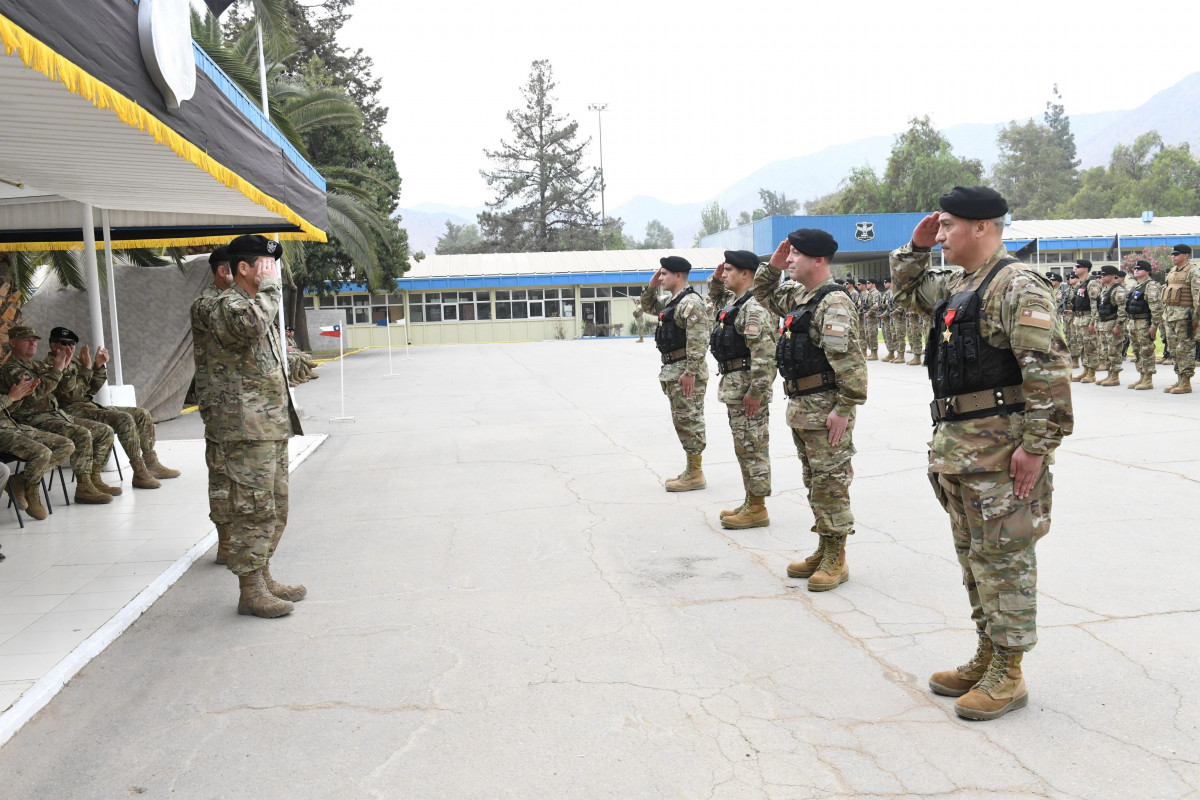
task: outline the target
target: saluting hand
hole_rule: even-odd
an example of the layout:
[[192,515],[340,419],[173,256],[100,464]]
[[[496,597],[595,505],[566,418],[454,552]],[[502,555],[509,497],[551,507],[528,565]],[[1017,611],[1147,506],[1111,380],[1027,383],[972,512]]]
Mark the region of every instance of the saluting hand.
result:
[[714,270],[712,277],[719,282],[723,280],[723,277],[726,265],[723,261]]
[[655,271],[651,278],[649,282],[649,287],[656,288],[660,286],[662,281],[662,274],[663,270],[661,269]]
[[787,269],[787,258],[790,253],[791,246],[788,239],[781,241],[776,250],[772,255],[770,261],[771,266],[776,269],[782,271]]
[[937,237],[940,227],[940,215],[937,213],[932,213],[921,220],[915,228],[912,237],[912,241],[914,245],[924,248],[931,248],[936,244]]

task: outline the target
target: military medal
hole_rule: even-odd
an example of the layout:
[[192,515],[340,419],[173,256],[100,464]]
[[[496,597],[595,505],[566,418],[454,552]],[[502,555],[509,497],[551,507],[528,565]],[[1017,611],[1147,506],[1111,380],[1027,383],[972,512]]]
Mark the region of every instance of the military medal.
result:
[[944,324],[946,328],[942,336],[944,342],[948,343],[951,339],[952,334],[950,327],[956,316],[956,309],[949,309],[944,316]]

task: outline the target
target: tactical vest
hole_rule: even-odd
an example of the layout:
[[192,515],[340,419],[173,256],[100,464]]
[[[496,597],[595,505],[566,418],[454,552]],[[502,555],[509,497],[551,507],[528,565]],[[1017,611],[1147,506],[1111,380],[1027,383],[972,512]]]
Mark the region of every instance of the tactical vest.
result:
[[1073,298],[1072,311],[1076,314],[1080,314],[1090,312],[1091,308],[1091,302],[1088,293],[1088,286],[1093,279],[1089,278],[1079,285],[1075,290],[1075,297]]
[[[1018,362],[1010,350],[995,347],[987,343],[982,334],[980,324],[984,293],[994,276],[1007,265],[1017,262],[1013,259],[1005,258],[998,261],[976,290],[961,291],[937,303],[933,312],[933,324],[926,345],[926,363],[935,398],[935,421],[972,419],[1024,410],[1024,401],[1009,403],[1013,393],[999,391],[1007,387],[1019,387],[1023,378]],[[968,411],[955,411],[953,405],[938,413],[938,400],[987,391],[1003,396],[1004,403]]]
[[655,343],[657,348],[664,357],[664,363],[675,363],[666,361],[669,354],[686,348],[687,340],[687,332],[674,323],[675,314],[679,303],[689,294],[697,294],[690,286],[673,298],[659,315],[660,324],[655,334]]
[[[717,315],[717,324],[714,328],[710,337],[710,350],[717,361],[719,372],[723,374],[749,369],[749,360],[751,353],[743,335],[738,333],[735,326],[736,319],[745,304],[753,294],[748,291],[731,305],[724,308]],[[744,360],[744,364],[726,368],[728,362]]]
[[1151,312],[1147,296],[1147,287],[1150,281],[1146,280],[1128,292],[1125,307],[1128,316],[1133,319],[1142,319],[1147,320],[1151,319]]
[[1184,269],[1172,269],[1167,276],[1167,285],[1163,293],[1162,298],[1164,305],[1189,307],[1193,305],[1193,301],[1189,279],[1192,263],[1188,262]]
[[[777,345],[776,359],[780,375],[784,380],[784,390],[790,398],[814,393],[835,387],[834,373],[823,350],[811,340],[809,331],[813,315],[820,302],[829,294],[835,291],[849,293],[842,285],[830,284],[819,289],[807,302],[791,311],[783,320],[783,333]],[[820,376],[820,381],[804,380]],[[797,383],[814,385],[797,387]]]
[[1111,287],[1102,292],[1100,300],[1097,307],[1098,319],[1102,322],[1108,322],[1116,320],[1118,311],[1116,306],[1112,301],[1112,296],[1116,288],[1115,282]]

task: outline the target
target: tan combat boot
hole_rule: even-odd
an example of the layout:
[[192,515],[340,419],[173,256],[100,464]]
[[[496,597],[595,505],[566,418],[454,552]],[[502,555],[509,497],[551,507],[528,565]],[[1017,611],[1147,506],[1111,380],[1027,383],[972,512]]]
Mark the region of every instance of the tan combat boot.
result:
[[143,458],[139,458],[135,459],[131,459],[130,464],[133,471],[132,485],[136,488],[145,489],[155,489],[160,488],[161,484],[148,467]]
[[665,487],[668,492],[679,492],[697,490],[706,488],[706,480],[701,468],[702,454],[687,454],[687,465],[684,471],[678,477],[666,480]]
[[877,353],[877,349],[870,349],[865,359],[865,360],[870,361],[874,361],[879,360]]
[[822,535],[818,537],[818,542],[816,550],[803,561],[793,562],[789,563],[787,570],[788,577],[793,578],[808,578],[816,571],[822,560],[826,543],[826,537]]
[[961,717],[976,720],[990,720],[1027,705],[1028,694],[1021,667],[1023,652],[1011,650],[995,645],[992,659],[983,678],[968,692],[955,702],[955,711]]
[[739,513],[722,519],[721,523],[724,528],[736,530],[767,526],[771,523],[765,505],[765,498],[761,496],[749,495],[747,507]]
[[232,554],[231,541],[229,526],[224,524],[217,524],[216,527],[218,539],[218,545],[215,558],[215,563],[221,565],[226,565],[229,559]]
[[27,505],[25,511],[32,518],[38,520],[44,520],[48,515],[48,508],[43,504],[40,482],[33,484],[27,484],[26,488],[25,497]]
[[300,585],[288,585],[282,584],[274,580],[270,574],[269,561],[261,570],[265,585],[268,591],[276,597],[286,601],[295,602],[303,600],[307,594],[306,586]]
[[291,613],[294,608],[293,604],[270,593],[267,588],[261,569],[245,575],[238,576],[240,589],[240,597],[237,610],[239,615],[251,615],[264,618],[277,618]]
[[1079,379],[1079,383],[1096,383],[1096,373],[1094,368],[1086,368],[1083,375]]
[[100,470],[96,469],[90,477],[94,486],[99,490],[112,496],[120,496],[123,492],[122,488],[118,486],[110,486],[104,483],[102,479]]
[[1139,372],[1138,380],[1131,383],[1127,385],[1127,389],[1135,389],[1142,384],[1145,380],[1145,375]]
[[101,491],[92,484],[91,476],[85,473],[76,474],[76,487],[74,498],[75,503],[92,504],[106,504],[112,502],[113,496]]
[[1178,384],[1167,390],[1172,394],[1183,394],[1192,392],[1191,379],[1190,377],[1184,377],[1179,380]]
[[1153,378],[1153,374],[1147,373],[1142,375],[1140,381],[1132,387],[1137,390],[1152,390],[1154,387]]
[[749,493],[747,492],[741,505],[733,509],[725,509],[720,512],[720,518],[722,521],[726,518],[740,514],[749,507],[750,499]]
[[921,364],[921,356],[915,353],[906,363],[907,365],[920,366]]
[[828,535],[822,559],[816,571],[808,578],[807,589],[814,592],[828,591],[849,580],[849,572],[845,552],[846,534]]
[[25,511],[28,507],[27,496],[27,483],[23,473],[18,473],[13,475],[9,480],[9,487],[12,493],[13,500],[21,511]]
[[960,697],[965,694],[984,677],[993,655],[993,643],[983,631],[978,631],[978,643],[976,652],[967,663],[952,670],[936,672],[929,677],[929,688],[936,694],[953,697]]
[[150,450],[143,454],[146,465],[155,478],[162,479],[170,479],[179,477],[181,473],[180,471],[166,467],[159,462],[155,450]]
[[1105,378],[1096,382],[1096,386],[1104,386],[1108,387],[1120,385],[1119,374],[1119,370],[1117,371],[1109,370]]

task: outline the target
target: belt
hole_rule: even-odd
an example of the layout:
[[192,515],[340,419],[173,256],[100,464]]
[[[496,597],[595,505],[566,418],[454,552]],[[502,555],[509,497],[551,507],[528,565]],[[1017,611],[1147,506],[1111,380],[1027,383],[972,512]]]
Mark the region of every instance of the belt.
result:
[[968,415],[974,418],[1014,413],[1024,411],[1024,396],[1021,386],[1015,385],[935,399],[930,405],[931,415],[934,423],[949,420],[964,418]]
[[732,372],[750,370],[750,358],[741,358],[718,363],[718,373],[724,375]]
[[687,356],[686,349],[680,349],[667,353],[662,353],[661,356],[662,364],[665,365],[673,364],[686,359]]
[[1098,315],[1098,320],[1102,322],[1106,322],[1115,321],[1118,316],[1115,312],[1114,314],[1110,316]]
[[824,372],[819,374],[793,380],[784,380],[783,387],[788,397],[798,396],[826,388],[834,388],[836,385],[834,381],[835,373],[831,372]]

